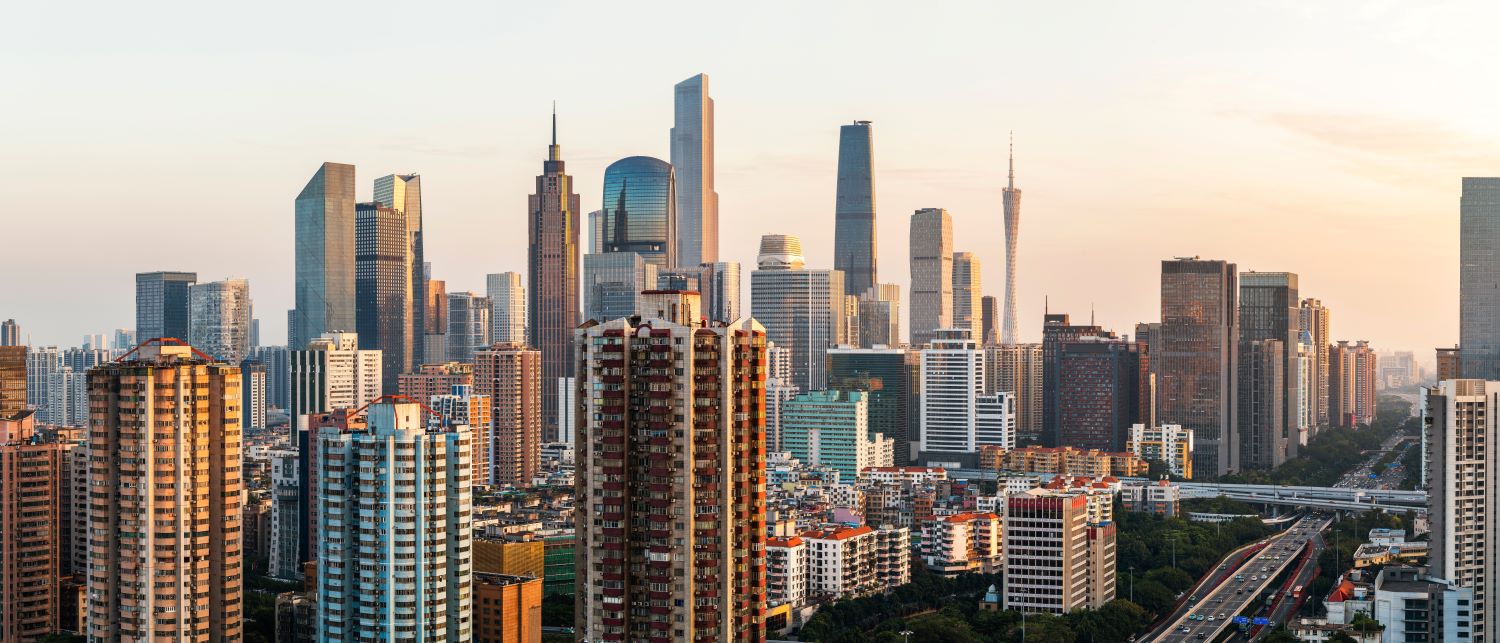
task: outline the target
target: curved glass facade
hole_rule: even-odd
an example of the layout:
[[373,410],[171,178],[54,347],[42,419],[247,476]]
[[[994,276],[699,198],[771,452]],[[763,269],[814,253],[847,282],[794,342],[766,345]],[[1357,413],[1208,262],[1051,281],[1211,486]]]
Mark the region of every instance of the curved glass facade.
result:
[[676,219],[674,173],[670,163],[652,157],[634,156],[617,161],[606,168],[603,193],[604,217],[604,252],[636,252],[648,262],[662,269],[676,268]]

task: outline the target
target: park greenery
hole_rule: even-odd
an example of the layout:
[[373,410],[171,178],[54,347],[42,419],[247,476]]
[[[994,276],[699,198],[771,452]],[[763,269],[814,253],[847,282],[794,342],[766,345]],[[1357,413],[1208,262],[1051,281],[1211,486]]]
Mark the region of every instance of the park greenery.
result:
[[1340,427],[1324,429],[1311,439],[1308,445],[1300,448],[1298,456],[1269,471],[1251,470],[1220,476],[1219,481],[1229,483],[1286,485],[1293,486],[1332,486],[1348,471],[1361,465],[1368,456],[1365,452],[1380,447],[1384,441],[1399,432],[1415,435],[1420,428],[1420,419],[1410,416],[1410,403],[1398,398],[1382,398],[1378,401],[1376,420],[1370,424],[1356,428]]

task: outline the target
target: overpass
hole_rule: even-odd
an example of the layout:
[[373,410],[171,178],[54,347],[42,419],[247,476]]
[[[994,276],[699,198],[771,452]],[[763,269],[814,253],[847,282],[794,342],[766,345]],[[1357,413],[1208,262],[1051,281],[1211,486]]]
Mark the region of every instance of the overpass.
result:
[[[1251,503],[1297,507],[1314,507],[1326,509],[1363,511],[1374,510],[1397,512],[1426,509],[1428,496],[1426,491],[1369,489],[1330,487],[1236,484],[1201,482],[1178,482],[1184,498],[1207,498],[1223,496],[1235,500]],[[968,480],[998,480],[998,472],[975,469],[949,469],[950,477]],[[1121,482],[1128,484],[1145,484],[1152,481],[1137,477],[1120,477]],[[1057,474],[1034,474],[1046,481]]]

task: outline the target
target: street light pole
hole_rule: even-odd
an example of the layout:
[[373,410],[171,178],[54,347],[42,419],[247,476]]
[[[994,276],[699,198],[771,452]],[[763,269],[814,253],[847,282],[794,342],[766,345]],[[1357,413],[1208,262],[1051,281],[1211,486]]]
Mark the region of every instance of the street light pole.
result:
[[897,633],[903,636],[904,643],[909,643],[911,634],[914,632],[910,630],[903,630]]
[[1134,569],[1133,565],[1129,568],[1130,572],[1130,599],[1132,603],[1134,603],[1133,582],[1133,573]]

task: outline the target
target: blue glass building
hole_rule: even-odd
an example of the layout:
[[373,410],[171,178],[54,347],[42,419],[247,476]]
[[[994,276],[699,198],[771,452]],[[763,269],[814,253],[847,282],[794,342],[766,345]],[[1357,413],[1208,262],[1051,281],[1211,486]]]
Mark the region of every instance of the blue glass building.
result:
[[837,176],[834,268],[845,273],[845,295],[861,296],[877,281],[877,252],[875,232],[875,203],[873,181],[873,141],[870,121],[856,121],[841,127]]
[[675,183],[673,168],[669,163],[652,157],[631,156],[612,163],[605,171],[603,196],[604,214],[604,252],[635,252],[660,269],[676,268],[677,229],[676,224]]

